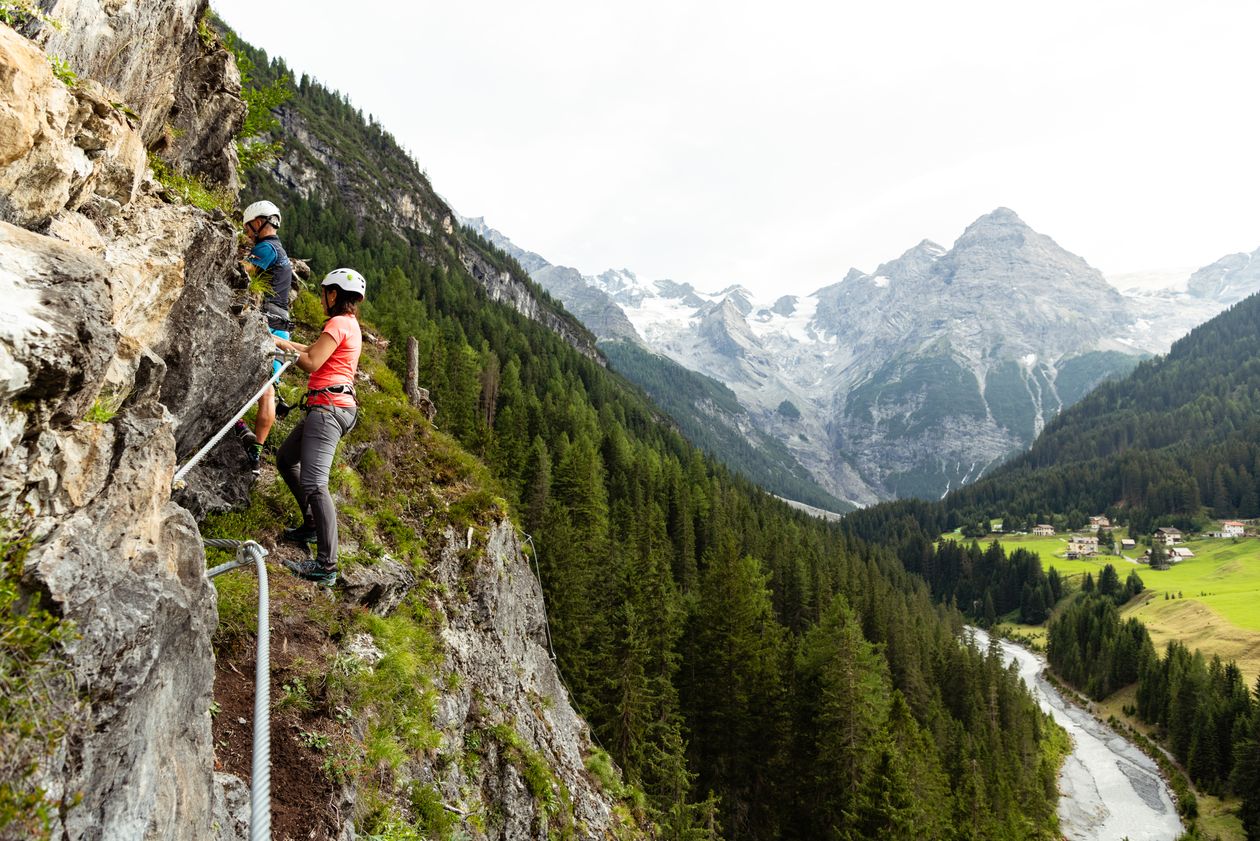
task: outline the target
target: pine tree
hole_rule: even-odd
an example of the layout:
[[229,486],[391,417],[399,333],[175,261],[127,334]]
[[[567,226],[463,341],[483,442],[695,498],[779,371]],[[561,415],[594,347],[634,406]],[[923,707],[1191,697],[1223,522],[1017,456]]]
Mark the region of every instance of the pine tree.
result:
[[1112,564],[1106,564],[1100,574],[1098,581],[1098,592],[1102,595],[1115,598],[1121,590],[1121,585],[1118,574]]
[[1247,841],[1260,841],[1260,678],[1258,678],[1254,692],[1255,702],[1252,706],[1248,739],[1237,748],[1237,759],[1233,775],[1233,789],[1241,795],[1242,801],[1239,811]]
[[690,670],[685,705],[692,732],[692,749],[701,759],[700,789],[717,791],[722,797],[721,812],[728,839],[774,836],[777,832],[773,817],[786,724],[782,700],[785,635],[774,617],[767,579],[756,559],[741,554],[728,536],[715,551],[708,553],[688,636]]

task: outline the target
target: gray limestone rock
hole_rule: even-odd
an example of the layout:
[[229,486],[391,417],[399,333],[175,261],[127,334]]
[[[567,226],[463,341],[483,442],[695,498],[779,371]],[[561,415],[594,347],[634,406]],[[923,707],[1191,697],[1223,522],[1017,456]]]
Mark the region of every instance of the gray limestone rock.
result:
[[0,219],[26,227],[42,226],[62,209],[74,210],[90,202],[110,202],[121,205],[134,199],[148,164],[140,135],[130,127],[123,113],[112,106],[108,91],[88,78],[70,89],[54,76],[43,53],[7,26],[0,29]]
[[234,57],[216,41],[207,46],[194,36],[188,48],[196,57],[181,66],[174,102],[167,117],[171,129],[154,148],[181,170],[197,173],[233,192],[239,190],[238,165],[235,137],[244,122],[246,107],[241,98],[241,79]]
[[445,671],[459,674],[459,685],[441,695],[435,720],[449,749],[461,749],[467,736],[479,738],[487,756],[473,779],[459,763],[435,764],[422,770],[419,778],[435,782],[448,803],[458,806],[463,791],[481,791],[483,799],[494,803],[504,816],[503,825],[487,827],[485,837],[491,841],[515,841],[543,837],[538,827],[545,825],[545,814],[526,785],[512,757],[480,735],[486,728],[506,724],[543,757],[572,799],[575,820],[585,828],[580,838],[607,838],[615,820],[608,801],[584,767],[584,755],[592,748],[588,728],[571,704],[555,663],[550,659],[541,588],[527,560],[511,523],[504,521],[476,537],[472,549],[465,547],[464,536],[451,529],[432,573],[446,594],[433,603],[446,621],[441,635],[446,648]]
[[246,782],[231,774],[216,772],[214,776],[213,798],[212,841],[245,841],[249,838],[250,810],[250,790]]
[[204,0],[167,0],[145,3],[122,3],[111,0],[55,0],[41,4],[46,12],[60,23],[59,27],[43,26],[35,35],[35,40],[50,55],[60,56],[82,78],[94,79],[116,92],[118,100],[140,116],[140,131],[147,145],[160,137],[178,90],[183,69],[190,54],[190,39],[196,39],[196,22],[205,5]]
[[386,556],[370,566],[362,565],[349,566],[342,571],[341,578],[348,598],[382,616],[389,615],[416,585],[417,581],[414,573],[403,564]]
[[209,639],[216,621],[214,594],[204,573],[205,561],[196,524],[187,511],[169,501],[169,483],[174,461],[169,419],[151,403],[148,412],[127,411],[85,440],[81,431],[40,433],[52,455],[51,473],[32,463],[30,478],[45,477],[28,488],[28,496],[43,497],[35,534],[47,532],[27,556],[25,575],[80,633],[64,654],[91,709],[81,737],[67,745],[59,766],[48,770],[62,791],[82,792],[82,801],[58,816],[59,831],[69,838],[117,838],[174,839],[209,830],[211,757],[209,710],[214,669]]
[[113,306],[108,266],[96,256],[57,240],[44,237],[0,221],[0,284],[12,315],[0,322],[0,389],[4,398],[32,403],[40,413],[61,421],[78,418],[91,406],[101,386],[119,339],[111,321]]

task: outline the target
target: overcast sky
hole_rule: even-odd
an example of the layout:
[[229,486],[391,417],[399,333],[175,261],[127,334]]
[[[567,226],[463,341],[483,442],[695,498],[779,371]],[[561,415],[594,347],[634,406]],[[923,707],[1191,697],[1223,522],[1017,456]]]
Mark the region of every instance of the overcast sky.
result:
[[521,246],[588,273],[624,266],[646,277],[687,281],[706,291],[739,282],[762,294],[805,293],[842,278],[851,265],[869,271],[926,237],[948,246],[978,216],[1002,205],[1108,274],[1199,267],[1229,253],[1260,248],[1260,85],[1255,46],[1260,4],[1251,0],[1068,0],[1035,4],[996,0],[841,2],[484,2],[260,3],[253,0],[212,0],[215,10],[247,40],[349,97],[400,139],[459,213],[484,217]]

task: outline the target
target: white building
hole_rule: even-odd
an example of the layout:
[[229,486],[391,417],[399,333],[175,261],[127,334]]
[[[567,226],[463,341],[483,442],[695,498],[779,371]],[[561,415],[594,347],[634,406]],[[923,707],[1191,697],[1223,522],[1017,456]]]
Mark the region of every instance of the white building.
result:
[[1069,537],[1067,553],[1070,555],[1075,555],[1079,557],[1097,555],[1099,545],[1097,536],[1073,535]]

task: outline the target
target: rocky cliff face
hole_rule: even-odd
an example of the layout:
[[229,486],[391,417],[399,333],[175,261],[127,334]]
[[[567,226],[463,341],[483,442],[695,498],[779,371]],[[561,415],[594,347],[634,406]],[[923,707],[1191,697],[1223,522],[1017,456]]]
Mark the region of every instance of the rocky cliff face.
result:
[[[62,652],[81,694],[83,717],[42,772],[42,783],[64,804],[54,819],[57,838],[182,838],[210,832],[213,758],[208,714],[213,672],[209,635],[215,624],[215,605],[195,520],[169,496],[178,445],[231,414],[227,402],[259,378],[266,333],[260,320],[233,314],[234,291],[225,284],[237,237],[232,226],[189,207],[165,203],[148,171],[145,133],[155,139],[174,114],[178,92],[195,86],[227,93],[183,120],[194,135],[199,119],[234,130],[243,112],[225,54],[186,37],[195,30],[196,4],[146,4],[143,8],[59,3],[50,10],[64,25],[39,36],[82,76],[72,88],[53,77],[45,52],[7,27],[0,27],[1,134],[0,280],[10,301],[0,341],[5,433],[0,459],[0,516],[32,540],[22,580],[75,629],[79,637]],[[124,50],[157,49],[158,39],[177,46],[163,62],[110,59]]]
[[[20,573],[22,590],[57,614],[75,635],[58,653],[75,686],[53,701],[75,711],[62,744],[41,762],[36,781],[56,803],[51,831],[57,839],[172,839],[230,837],[238,826],[224,810],[240,805],[238,783],[215,774],[210,712],[215,679],[211,637],[217,623],[215,590],[208,581],[196,515],[240,501],[246,486],[208,461],[177,500],[170,493],[174,468],[229,418],[265,377],[271,343],[262,319],[231,280],[238,230],[222,214],[178,203],[149,170],[149,153],[230,193],[237,181],[232,141],[245,113],[234,59],[213,39],[197,33],[204,0],[125,4],[64,0],[46,7],[62,28],[29,26],[24,35],[0,25],[0,282],[7,310],[0,325],[0,517],[8,533],[30,541]],[[471,622],[452,615],[449,663],[480,670],[479,697],[558,698],[524,738],[573,781],[574,810],[595,827],[611,808],[585,780],[576,747],[584,728],[568,706],[549,660],[526,647],[536,635],[540,595],[507,528],[484,552],[498,586],[511,581],[512,591],[486,596],[485,614]],[[76,84],[66,85],[51,71],[48,55],[55,52],[80,75]],[[501,790],[488,793],[511,809],[514,780],[505,770]],[[469,701],[461,695],[444,706],[452,720]],[[529,837],[516,828],[495,838]]]

